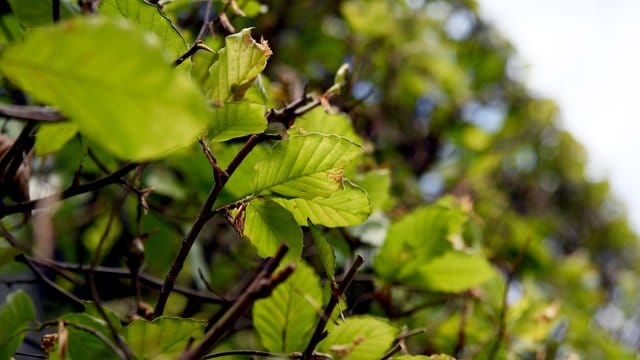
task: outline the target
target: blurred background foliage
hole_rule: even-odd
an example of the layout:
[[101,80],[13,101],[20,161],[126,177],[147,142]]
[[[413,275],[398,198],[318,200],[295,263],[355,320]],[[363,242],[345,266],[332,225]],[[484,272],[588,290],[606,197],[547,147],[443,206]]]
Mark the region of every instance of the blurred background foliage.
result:
[[[640,346],[638,238],[629,226],[621,204],[605,182],[593,182],[585,176],[585,150],[563,129],[555,102],[531,94],[523,80],[523,68],[507,38],[479,17],[476,1],[382,0],[329,0],[271,1],[237,0],[246,17],[230,14],[230,21],[236,29],[253,26],[253,36],[265,38],[273,51],[263,81],[268,90],[270,106],[279,107],[299,97],[304,90],[321,91],[333,85],[335,71],[345,62],[352,67],[348,90],[333,102],[351,116],[356,134],[364,144],[366,155],[350,173],[376,169],[382,176],[357,180],[383,185],[374,203],[375,213],[364,225],[344,231],[332,230],[327,235],[338,251],[339,268],[355,253],[367,253],[367,266],[347,296],[349,312],[386,316],[400,327],[428,329],[406,341],[413,353],[450,353],[462,358],[591,359],[631,359]],[[456,232],[462,240],[462,246],[477,249],[501,271],[489,281],[467,292],[452,295],[392,283],[366,276],[375,272],[371,261],[390,224],[419,206],[452,201],[466,219]],[[210,166],[196,146],[150,165],[142,181],[155,190],[149,198],[153,208],[144,220],[147,271],[160,277],[166,273],[185,228],[197,214],[211,184]],[[189,259],[191,269],[211,269],[203,275],[218,292],[227,293],[256,265],[255,250],[221,219],[211,221]],[[111,188],[99,195],[71,199],[63,203],[53,219],[57,235],[56,258],[73,262],[87,262],[107,220],[110,203],[120,190]],[[37,157],[33,180],[52,186],[69,183],[88,144],[75,138],[53,157]],[[180,27],[187,42],[197,37],[207,4],[202,1],[176,0],[164,5],[164,12]],[[136,231],[128,219],[135,218],[136,202],[130,198],[115,223],[103,264],[121,266],[125,243]],[[171,298],[169,313],[206,317],[215,307],[177,296]],[[243,322],[221,348],[247,347],[258,340]],[[209,53],[197,53],[191,65],[195,79],[213,60]],[[126,281],[110,283],[105,298],[118,299],[129,290]],[[220,48],[225,29],[217,24],[216,34],[205,39],[210,48]],[[110,170],[116,169],[117,161],[93,146],[95,156]],[[85,161],[83,176],[90,178],[104,174],[92,161]],[[233,143],[216,150],[222,164],[238,149]],[[204,288],[198,275],[185,270],[181,282]],[[212,5],[220,11],[225,3],[215,0]],[[45,311],[56,314],[62,310],[48,306]],[[314,247],[307,247],[304,255],[311,258]],[[504,343],[498,347],[496,341],[504,331]],[[390,173],[389,195],[383,189]],[[12,15],[5,10],[5,21]]]

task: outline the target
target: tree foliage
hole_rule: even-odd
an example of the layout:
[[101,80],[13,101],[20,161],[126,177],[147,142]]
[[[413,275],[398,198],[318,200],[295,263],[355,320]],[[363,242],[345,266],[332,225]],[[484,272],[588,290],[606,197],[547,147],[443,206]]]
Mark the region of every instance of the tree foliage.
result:
[[[0,53],[2,134],[0,140],[0,269],[9,294],[0,309],[0,352],[4,359],[42,341],[42,352],[55,359],[105,358],[146,359],[269,356],[309,359],[406,359],[631,358],[638,347],[637,297],[639,280],[637,239],[606,182],[592,182],[586,176],[584,150],[558,123],[558,109],[552,101],[532,95],[521,79],[513,47],[479,15],[475,1],[401,1],[383,0],[289,1],[223,0],[205,1],[81,0],[0,1]],[[12,288],[23,282],[35,282],[32,295]]]

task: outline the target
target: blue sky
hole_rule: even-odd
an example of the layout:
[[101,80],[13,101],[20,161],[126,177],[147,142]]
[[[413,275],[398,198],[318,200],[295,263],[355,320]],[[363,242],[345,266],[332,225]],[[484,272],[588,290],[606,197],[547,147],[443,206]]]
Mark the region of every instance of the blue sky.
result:
[[588,168],[589,176],[595,180],[605,178],[609,180],[617,198],[623,202],[636,231],[640,232],[640,117],[640,0],[478,0],[483,17],[498,27],[517,49],[523,63],[527,65],[525,80],[534,93],[556,100],[561,109],[561,123],[586,147],[589,157]]

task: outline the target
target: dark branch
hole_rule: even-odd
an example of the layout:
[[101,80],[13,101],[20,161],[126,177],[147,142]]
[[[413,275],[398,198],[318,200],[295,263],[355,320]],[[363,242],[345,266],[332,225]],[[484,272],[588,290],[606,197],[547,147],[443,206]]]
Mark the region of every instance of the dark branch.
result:
[[36,209],[49,206],[53,203],[82,194],[97,190],[110,184],[119,183],[121,177],[132,171],[137,167],[137,163],[130,163],[125,165],[111,174],[104,177],[82,185],[73,185],[63,192],[54,194],[43,198],[34,200],[27,202],[4,206],[0,207],[0,219],[11,214],[27,212]]
[[355,261],[346,273],[337,289],[335,287],[335,283],[332,284],[332,292],[331,297],[324,311],[324,313],[319,320],[314,332],[303,354],[303,359],[312,359],[315,348],[320,341],[326,337],[325,327],[340,299],[346,291],[358,270],[362,265],[364,261],[363,257],[357,254]]
[[33,106],[25,106],[4,104],[0,104],[0,116],[14,119],[41,122],[57,122],[65,120],[67,118],[55,110],[47,107]]

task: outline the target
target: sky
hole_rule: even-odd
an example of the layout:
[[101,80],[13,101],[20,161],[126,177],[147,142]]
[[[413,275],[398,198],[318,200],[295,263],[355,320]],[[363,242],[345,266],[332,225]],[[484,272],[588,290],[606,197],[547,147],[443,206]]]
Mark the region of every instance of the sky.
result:
[[525,81],[535,94],[553,99],[559,104],[561,111],[561,122],[586,149],[588,156],[588,175],[592,180],[608,179],[615,196],[624,203],[631,222],[636,232],[640,232],[640,132],[640,0],[478,0],[483,18],[498,28],[514,45],[526,67]]

